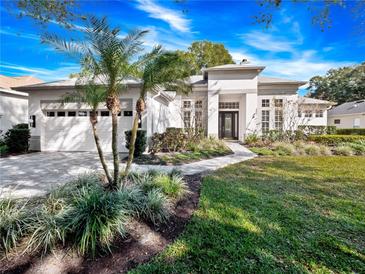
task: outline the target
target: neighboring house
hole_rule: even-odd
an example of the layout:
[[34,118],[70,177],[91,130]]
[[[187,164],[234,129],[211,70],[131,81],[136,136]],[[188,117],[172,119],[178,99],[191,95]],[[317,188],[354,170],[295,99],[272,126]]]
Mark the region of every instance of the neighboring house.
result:
[[[148,92],[146,100],[147,108],[140,122],[140,127],[146,130],[149,137],[156,132],[163,132],[168,127],[196,127],[203,128],[207,135],[221,138],[234,139],[243,139],[247,134],[254,133],[260,134],[273,129],[282,130],[294,130],[300,124],[306,123],[309,117],[305,119],[298,117],[298,112],[301,101],[304,100],[306,109],[312,107],[312,115],[317,115],[315,111],[320,111],[322,117],[312,117],[315,124],[326,125],[326,113],[328,106],[328,102],[300,97],[297,93],[299,87],[306,82],[259,76],[265,67],[246,64],[228,65],[212,67],[204,70],[202,75],[192,76],[190,80],[193,92],[187,96],[177,94],[172,91],[162,91],[158,93]],[[31,148],[46,151],[95,151],[95,146],[88,117],[90,108],[84,104],[70,103],[62,103],[61,98],[65,93],[74,91],[76,79],[70,79],[23,87],[17,89],[29,93],[29,113],[33,120],[31,143]],[[121,151],[126,151],[124,144],[124,131],[130,129],[132,124],[135,104],[139,96],[141,82],[137,79],[131,79],[125,82],[127,89],[121,96],[122,110],[120,116],[119,134]],[[107,151],[111,151],[111,123],[110,114],[105,105],[101,104],[99,108],[99,122],[97,126],[102,142],[103,148]]]
[[328,101],[315,99],[313,98],[301,97],[298,102],[298,112],[299,124],[303,125],[314,126],[326,126],[328,118],[328,112],[329,108],[335,104],[335,103]]
[[20,123],[28,123],[28,94],[23,92],[16,91],[14,88],[21,86],[40,83],[44,82],[40,80],[31,76],[11,77],[0,75],[0,134],[3,134],[9,129],[13,126]]
[[338,128],[365,128],[365,98],[364,100],[360,100],[346,103],[339,105],[333,108],[328,111],[328,125],[335,126]]

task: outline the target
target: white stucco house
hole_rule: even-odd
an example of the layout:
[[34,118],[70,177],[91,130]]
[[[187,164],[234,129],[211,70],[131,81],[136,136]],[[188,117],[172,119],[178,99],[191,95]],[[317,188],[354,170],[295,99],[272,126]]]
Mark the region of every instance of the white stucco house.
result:
[[361,100],[344,103],[333,108],[328,111],[328,125],[335,126],[338,128],[365,128],[365,99]]
[[[147,137],[156,132],[163,132],[168,127],[192,127],[198,126],[204,129],[207,135],[229,139],[244,139],[247,134],[254,133],[260,134],[273,129],[282,130],[292,129],[300,124],[327,125],[327,112],[330,102],[300,97],[297,92],[299,87],[306,82],[260,76],[265,67],[248,64],[232,64],[208,68],[204,70],[202,75],[193,76],[189,79],[192,86],[192,93],[186,96],[177,94],[172,91],[148,92],[146,100],[147,108],[141,119],[140,128],[147,130]],[[31,149],[46,151],[94,151],[95,146],[88,117],[90,110],[87,105],[72,103],[62,103],[60,99],[62,95],[75,89],[75,79],[69,79],[17,88],[21,91],[29,93],[29,114],[32,119],[31,140]],[[128,88],[120,97],[122,107],[119,130],[120,150],[125,152],[124,141],[124,131],[131,128],[134,112],[134,106],[139,96],[141,82],[137,79],[131,79],[125,82]],[[100,105],[98,129],[101,136],[103,148],[107,151],[111,151],[111,121],[110,114],[105,105]]]

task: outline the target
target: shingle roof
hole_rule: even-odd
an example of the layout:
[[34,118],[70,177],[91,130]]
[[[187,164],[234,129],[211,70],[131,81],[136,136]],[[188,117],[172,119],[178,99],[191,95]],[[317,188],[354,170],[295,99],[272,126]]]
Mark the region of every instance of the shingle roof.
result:
[[258,80],[259,84],[298,84],[303,85],[307,83],[308,82],[302,81],[294,80],[278,78],[262,76],[258,76]]
[[26,76],[12,77],[1,75],[0,76],[0,87],[8,89],[15,87],[28,85],[40,83],[43,83],[43,81],[39,79],[32,76]]
[[333,116],[337,115],[350,114],[358,114],[365,113],[365,99],[362,100],[361,100],[350,102],[344,103],[340,105],[335,107],[328,111],[328,115]]

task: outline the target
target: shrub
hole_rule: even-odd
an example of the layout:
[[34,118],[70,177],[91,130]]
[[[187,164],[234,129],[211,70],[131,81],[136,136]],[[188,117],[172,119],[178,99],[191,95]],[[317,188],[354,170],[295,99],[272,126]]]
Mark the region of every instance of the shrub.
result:
[[298,126],[298,130],[299,130],[306,134],[311,135],[315,135],[332,134],[336,134],[336,127],[334,126],[323,126],[305,125],[300,125]]
[[215,154],[218,155],[231,153],[231,151],[223,141],[213,137],[209,137],[207,138],[203,138],[199,140],[194,142],[194,141],[189,142],[187,146],[187,150],[194,152],[206,152],[213,155]]
[[260,139],[257,134],[249,134],[245,137],[244,142],[244,143],[248,145],[252,145],[258,142]]
[[262,147],[251,147],[250,150],[258,155],[265,156],[270,156],[275,154],[271,149]]
[[25,234],[26,230],[27,221],[29,220],[27,218],[28,214],[25,208],[26,203],[21,206],[17,204],[13,200],[9,199],[4,199],[0,201],[0,251],[7,253],[9,252],[11,248],[15,247],[20,238]]
[[280,142],[277,142],[272,145],[274,149],[274,150],[278,155],[285,156],[289,156],[295,153],[295,148],[292,144]]
[[5,142],[8,148],[9,152],[19,153],[22,152],[27,152],[28,150],[29,145],[30,131],[27,124],[19,124],[8,130],[5,135]]
[[78,251],[82,254],[87,254],[91,253],[94,257],[98,248],[104,251],[106,247],[110,252],[110,244],[117,235],[124,236],[125,234],[125,225],[127,221],[127,212],[124,208],[118,192],[106,192],[100,187],[82,187],[75,195],[70,209],[65,217],[65,226],[69,235],[72,239]]
[[353,155],[353,151],[351,147],[347,145],[340,145],[342,146],[335,147],[334,150],[334,154],[339,155],[345,156],[349,156]]
[[144,198],[141,210],[141,216],[145,219],[152,222],[154,225],[158,225],[158,224],[167,222],[171,214],[171,210],[169,201],[167,199],[160,189],[152,189],[147,192]]
[[305,146],[304,150],[307,155],[316,156],[321,155],[321,151],[319,147],[316,145],[308,145],[306,146]]
[[174,174],[172,175],[160,175],[155,177],[153,181],[153,185],[157,188],[161,189],[162,192],[169,197],[178,200],[182,199],[186,194],[188,192],[188,188],[181,175]]
[[184,133],[183,129],[181,128],[167,128],[165,133],[154,133],[151,139],[151,143],[150,152],[152,153],[156,153],[161,151],[168,152],[174,152],[178,151],[185,150],[189,140],[188,135]]
[[[138,156],[142,155],[145,150],[147,145],[147,141],[146,132],[145,130],[138,130],[137,132],[135,144],[134,157],[138,157]],[[129,151],[131,137],[132,131],[130,130],[126,131],[125,132],[126,143],[126,147]]]
[[308,140],[318,143],[333,146],[338,145],[342,143],[352,142],[361,141],[361,140],[365,141],[365,136],[359,135],[309,135]]
[[363,144],[359,142],[360,143],[347,143],[343,144],[346,145],[350,146],[354,153],[354,154],[359,155],[365,155],[365,141]]
[[348,128],[344,129],[337,129],[336,133],[342,135],[365,135],[365,128]]
[[7,145],[0,145],[0,156],[4,156],[8,153],[8,149],[9,150]]
[[328,146],[323,145],[319,145],[320,153],[322,155],[327,156],[332,154],[332,153]]

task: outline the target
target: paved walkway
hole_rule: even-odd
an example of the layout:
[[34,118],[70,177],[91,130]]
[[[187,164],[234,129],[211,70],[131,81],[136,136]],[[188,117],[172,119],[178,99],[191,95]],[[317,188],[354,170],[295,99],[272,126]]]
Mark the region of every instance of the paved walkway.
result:
[[[0,198],[10,194],[15,197],[28,197],[44,195],[54,188],[65,183],[77,175],[83,173],[92,171],[101,170],[99,159],[97,153],[89,152],[40,152],[0,159]],[[178,166],[140,165],[132,164],[132,171],[145,171],[149,169],[153,169],[165,172],[168,172],[175,168],[180,170],[185,175],[190,175],[202,172],[212,171],[226,166],[253,158],[255,155],[246,148],[237,143],[227,143],[234,153],[234,154],[182,165]],[[111,168],[111,155],[106,156]],[[125,164],[121,164],[121,170],[124,168]]]

